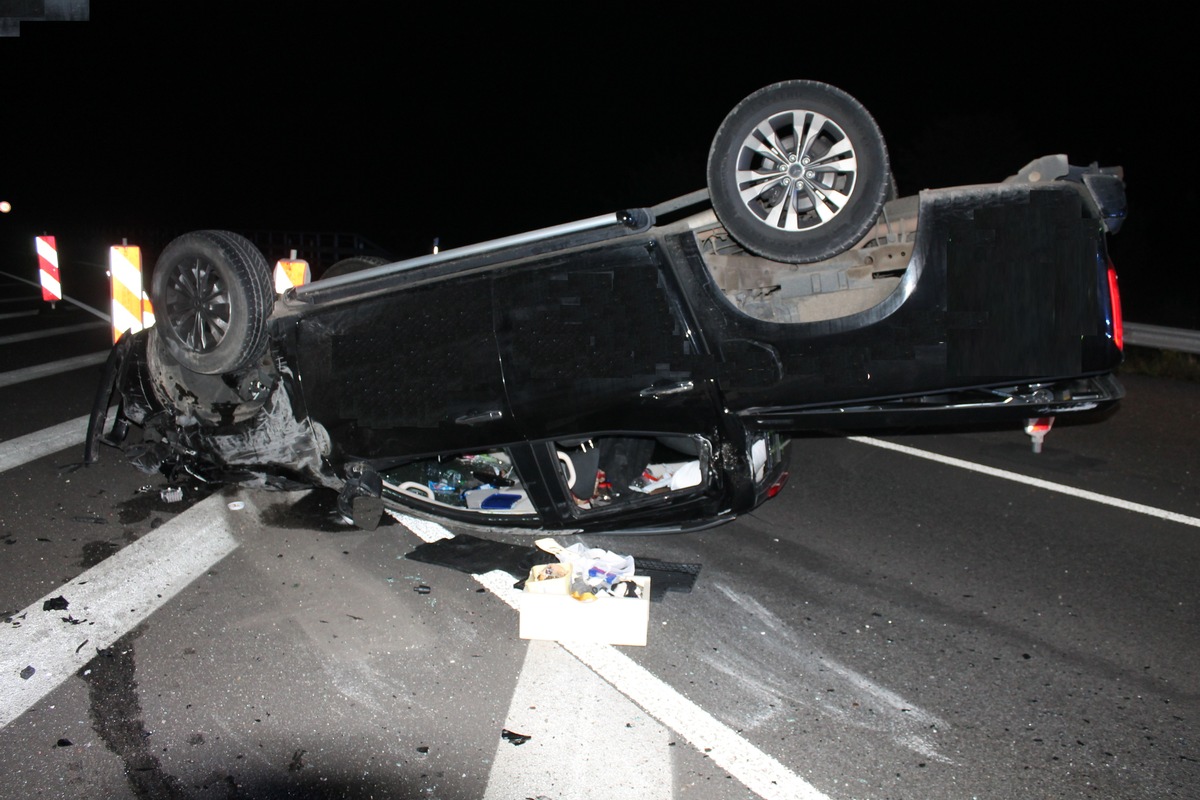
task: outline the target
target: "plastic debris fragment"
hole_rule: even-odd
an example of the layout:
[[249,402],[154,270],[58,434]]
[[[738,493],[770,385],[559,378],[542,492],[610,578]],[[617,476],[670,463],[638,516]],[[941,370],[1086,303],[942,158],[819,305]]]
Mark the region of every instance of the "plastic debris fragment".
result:
[[429,594],[431,591],[431,587],[427,585],[422,584],[414,587],[414,591],[419,594]]
[[160,498],[167,503],[173,503],[182,501],[183,497],[183,492],[182,487],[173,486],[162,489],[160,493]]
[[527,742],[532,738],[530,735],[520,734],[507,729],[503,729],[501,735],[503,739],[510,742],[515,746],[520,746]]
[[33,666],[30,665],[21,670],[21,672],[19,673],[22,680],[27,680],[35,674],[36,670]]
[[43,606],[43,611],[59,611],[66,610],[69,606],[69,602],[64,596],[59,596],[54,598],[44,601]]

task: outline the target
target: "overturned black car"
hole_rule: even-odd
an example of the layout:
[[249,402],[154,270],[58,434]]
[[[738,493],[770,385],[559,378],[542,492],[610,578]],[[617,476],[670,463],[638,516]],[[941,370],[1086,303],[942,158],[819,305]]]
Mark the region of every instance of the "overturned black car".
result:
[[[883,139],[866,109],[837,88],[804,80],[766,86],[739,104],[719,128],[710,153],[707,190],[648,209],[635,209],[393,264],[353,258],[277,298],[265,258],[242,236],[217,230],[185,234],[164,249],[153,273],[151,293],[159,323],[116,344],[93,411],[85,460],[95,462],[101,441],[119,447],[143,470],[279,488],[324,487],[337,491],[344,515],[373,528],[385,506],[481,525],[557,530],[660,531],[697,529],[733,519],[775,495],[787,478],[787,433],[809,429],[1004,422],[1111,407],[1123,392],[1111,373],[1120,361],[1121,333],[1115,278],[1104,244],[1126,213],[1120,169],[1070,166],[1064,156],[1041,157],[1001,183],[939,189],[896,198]],[[111,432],[103,432],[114,393],[120,401]]]

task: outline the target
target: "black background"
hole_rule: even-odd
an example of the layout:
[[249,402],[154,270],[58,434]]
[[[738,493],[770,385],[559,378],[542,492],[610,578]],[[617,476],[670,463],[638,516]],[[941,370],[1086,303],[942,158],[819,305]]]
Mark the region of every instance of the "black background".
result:
[[727,111],[749,92],[780,79],[809,78],[836,84],[862,100],[884,130],[900,192],[1001,179],[1037,156],[1064,151],[1075,163],[1125,166],[1131,218],[1110,246],[1120,273],[1127,320],[1200,328],[1200,282],[1187,245],[1199,205],[1190,161],[1196,136],[1184,20],[1148,10],[1126,9],[1119,17],[1088,6],[912,4],[897,7],[733,4],[715,10],[647,4],[502,5],[480,12],[458,4],[117,2],[93,0],[89,22],[23,23],[20,36],[0,39],[3,80],[0,193],[14,208],[0,219],[5,257],[25,257],[30,235],[87,226],[110,232],[207,228],[348,231],[361,233],[399,259],[428,252],[436,236],[446,248],[666,199],[702,187],[710,139]]

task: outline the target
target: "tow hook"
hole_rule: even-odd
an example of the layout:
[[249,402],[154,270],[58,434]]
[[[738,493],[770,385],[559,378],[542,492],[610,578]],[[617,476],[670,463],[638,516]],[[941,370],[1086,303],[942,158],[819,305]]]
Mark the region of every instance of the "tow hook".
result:
[[1054,421],[1054,416],[1049,416],[1045,417],[1031,418],[1025,421],[1025,432],[1031,437],[1032,443],[1032,451],[1035,453],[1041,453],[1044,439],[1046,435],[1050,430]]

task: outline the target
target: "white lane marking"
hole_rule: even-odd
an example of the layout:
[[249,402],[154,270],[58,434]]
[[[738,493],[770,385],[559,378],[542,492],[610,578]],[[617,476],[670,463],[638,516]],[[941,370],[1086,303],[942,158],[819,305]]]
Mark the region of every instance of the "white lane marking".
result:
[[[7,725],[89,662],[99,649],[109,647],[237,547],[226,518],[223,495],[212,495],[16,614],[6,623],[0,623],[0,728]],[[43,602],[61,596],[70,603],[66,611],[43,611]],[[76,625],[64,618],[80,621]]]
[[0,373],[0,388],[31,380],[37,379],[102,363],[108,358],[109,350],[54,361],[32,366],[26,368]]
[[[101,311],[79,301],[71,297],[64,295],[63,302],[69,303],[88,312],[104,321],[106,325],[111,324],[111,317],[107,314]],[[40,291],[41,287],[40,283],[28,280],[4,271],[0,271],[0,275],[7,277],[36,288]],[[40,301],[40,294],[38,298]]]
[[849,436],[849,440],[894,451],[994,477],[1016,482],[1145,515],[1194,527],[1200,527],[1200,518],[1194,517],[1077,488],[978,464],[971,462],[870,437]]
[[4,345],[29,341],[62,335],[100,327],[107,327],[107,323],[99,322],[88,322],[51,329],[9,335],[0,338],[0,345]]
[[702,708],[612,646],[578,642],[561,642],[562,646],[652,716],[684,738],[694,747],[764,800],[830,800],[827,796],[771,756],[761,751]]
[[33,433],[0,442],[0,473],[65,449],[82,444],[86,437],[89,415],[88,414]]
[[598,792],[602,797],[619,788],[618,796],[650,800],[670,800],[674,795],[670,742],[672,734],[604,680],[598,680],[581,661],[549,641],[530,641],[503,726],[513,732],[531,735],[531,739],[517,748],[499,737],[483,800],[509,800],[530,797],[586,797],[602,786],[610,790]]
[[7,319],[35,316],[39,314],[39,310],[24,310],[26,311],[8,312],[0,313],[0,320]]
[[[566,641],[557,643],[650,715],[685,739],[695,748],[764,800],[830,800],[827,796],[772,757],[755,747],[722,722],[612,646]],[[495,570],[474,578],[516,610],[521,593],[511,587],[515,578],[506,572]],[[388,509],[388,513],[426,542],[454,536],[437,523],[414,518]],[[572,713],[563,713],[560,718],[566,723],[575,718]],[[564,735],[575,736],[573,728]],[[576,748],[574,754],[577,758],[582,751]]]

